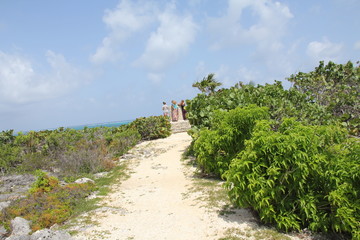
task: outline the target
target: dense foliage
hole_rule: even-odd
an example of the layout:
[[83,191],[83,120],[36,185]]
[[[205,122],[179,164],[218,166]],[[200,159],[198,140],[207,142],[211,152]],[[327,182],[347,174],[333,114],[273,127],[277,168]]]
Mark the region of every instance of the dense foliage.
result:
[[326,66],[321,62],[314,72],[293,74],[289,79],[295,86],[285,90],[280,82],[256,86],[239,83],[228,89],[221,89],[210,94],[201,93],[187,103],[188,118],[192,126],[191,134],[193,138],[191,150],[196,157],[197,164],[203,172],[220,176],[227,181],[226,186],[231,200],[238,206],[252,208],[258,213],[262,221],[275,224],[279,228],[287,231],[297,229],[308,228],[314,231],[333,232],[349,234],[355,239],[360,239],[360,140],[355,136],[359,134],[359,88],[360,68],[350,62],[344,65],[329,62]]
[[137,131],[141,134],[141,138],[144,140],[148,140],[160,138],[164,138],[170,136],[171,132],[171,125],[168,118],[161,116],[151,116],[151,117],[144,118],[146,117],[139,118],[134,121],[130,124],[130,127],[137,129]]
[[60,128],[56,130],[48,131],[30,132],[26,134],[19,133],[18,135],[13,137],[11,141],[0,143],[0,169],[4,172],[16,171],[25,172],[30,172],[39,169],[55,172],[60,176],[67,176],[80,175],[90,173],[94,173],[112,168],[114,164],[112,158],[126,151],[132,146],[136,144],[141,138],[138,131],[124,127],[114,128],[98,127],[100,128],[86,128],[82,130],[66,129]]
[[1,172],[5,173],[13,171],[30,172],[40,169],[52,172],[56,172],[59,177],[72,176],[98,172],[111,169],[114,165],[113,160],[124,153],[141,140],[145,140],[165,137],[170,135],[170,122],[165,118],[161,116],[157,117],[140,118],[128,125],[110,128],[106,127],[88,128],[81,130],[68,129],[60,128],[56,130],[49,130],[36,132],[32,131],[25,134],[19,133],[17,136],[13,135],[13,130],[0,132],[0,168]]
[[352,232],[354,236],[360,236],[360,174],[359,170],[360,162],[360,144],[353,139],[347,139],[345,131],[339,127],[331,126],[305,126],[291,119],[285,119],[277,131],[273,130],[269,121],[258,121],[254,129],[252,138],[246,141],[244,151],[240,152],[238,156],[232,160],[229,170],[224,174],[227,181],[226,185],[229,190],[230,199],[240,206],[253,208],[258,212],[261,219],[267,223],[274,223],[281,229],[286,230],[308,228],[314,231],[321,231]]
[[209,95],[203,94],[199,94],[194,98],[187,102],[187,106],[188,118],[192,126],[197,128],[210,127],[213,118],[214,110],[230,110],[239,107],[244,107],[253,104],[262,107],[268,107],[270,111],[270,117],[278,121],[285,117],[294,117],[299,120],[314,124],[323,124],[331,121],[331,114],[326,112],[325,108],[309,100],[306,94],[301,93],[295,89],[285,90],[280,82],[277,81],[273,84],[259,85],[257,86],[238,84],[228,89],[221,89],[213,94]]
[[219,176],[227,170],[231,160],[235,157],[236,154],[244,149],[245,140],[249,139],[256,120],[269,118],[267,108],[263,107],[257,107],[253,104],[245,108],[237,108],[228,112],[222,111],[218,111],[215,113],[211,130],[207,129],[203,129],[194,143],[193,147],[198,164],[202,171],[203,172],[209,174],[215,174]]
[[293,87],[297,90],[307,95],[313,101],[323,106],[335,117],[339,118],[350,130],[351,134],[356,135],[360,135],[360,65],[356,66],[351,62],[344,64],[336,64],[330,61],[325,66],[324,62],[320,62],[319,66],[315,68],[315,70],[308,73],[300,72],[291,76],[288,80],[293,83]]

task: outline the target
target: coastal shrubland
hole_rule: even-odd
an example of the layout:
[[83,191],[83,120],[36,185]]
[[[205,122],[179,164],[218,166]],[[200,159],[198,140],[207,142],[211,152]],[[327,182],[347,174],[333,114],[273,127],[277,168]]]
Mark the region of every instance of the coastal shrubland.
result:
[[[10,219],[19,216],[31,221],[32,230],[36,230],[49,227],[56,223],[61,223],[84,208],[84,211],[94,208],[96,200],[89,204],[84,198],[97,189],[100,193],[104,192],[104,185],[109,185],[111,181],[115,181],[117,177],[123,175],[124,167],[117,164],[118,158],[139,142],[150,139],[163,138],[171,134],[169,120],[162,116],[155,116],[147,118],[140,118],[127,125],[116,127],[107,127],[85,128],[81,130],[76,130],[68,128],[59,128],[55,130],[36,131],[14,134],[13,130],[0,132],[0,169],[3,175],[8,174],[32,173],[38,177],[26,194],[18,200],[12,201],[10,205],[0,212],[0,222],[9,228]],[[110,172],[109,176],[103,179],[95,179],[95,184],[91,182],[85,183],[72,183],[73,180],[83,177],[93,178],[93,175],[105,171]]]
[[112,128],[98,127],[96,128],[86,128],[82,130],[67,129],[61,128],[54,130],[38,131],[40,132],[31,131],[25,134],[20,133],[10,141],[0,144],[1,160],[0,168],[2,172],[6,173],[11,172],[31,172],[40,169],[54,173],[59,177],[64,177],[79,176],[85,174],[92,174],[97,172],[109,170],[113,167],[113,158],[127,150],[138,142],[141,138],[140,134],[134,129],[126,127]]
[[[193,127],[189,132],[193,138],[190,151],[196,158],[197,165],[203,174],[220,177],[226,181],[225,186],[231,201],[237,206],[250,208],[257,212],[261,221],[265,223],[273,224],[278,228],[285,231],[299,230],[305,228],[318,232],[340,233],[360,240],[360,151],[359,131],[360,81],[360,67],[350,62],[343,65],[330,62],[326,65],[322,61],[314,71],[292,75],[288,80],[295,84],[286,90],[278,80],[273,84],[258,85],[238,83],[234,87],[203,91],[187,103],[188,118]],[[202,84],[193,85],[207,89]]]
[[165,117],[159,116],[144,118],[139,118],[127,125],[123,125],[118,127],[107,127],[85,128],[81,130],[77,130],[68,128],[59,128],[54,130],[32,131],[24,134],[20,132],[16,136],[12,130],[4,131],[0,133],[0,171],[4,174],[14,172],[32,172],[38,169],[51,172],[60,177],[69,177],[85,175],[110,170],[114,165],[114,160],[127,151],[141,140],[146,140],[159,138],[163,138],[170,135],[170,123]]

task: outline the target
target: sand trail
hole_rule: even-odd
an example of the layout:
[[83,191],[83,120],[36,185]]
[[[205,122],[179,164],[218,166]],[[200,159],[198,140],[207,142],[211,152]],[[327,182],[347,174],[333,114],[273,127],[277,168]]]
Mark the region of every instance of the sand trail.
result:
[[183,240],[198,239],[220,239],[230,229],[244,229],[254,224],[254,220],[250,213],[245,210],[239,210],[226,217],[220,214],[218,209],[212,209],[206,206],[197,198],[199,194],[190,190],[194,184],[192,174],[188,174],[190,169],[181,160],[182,154],[191,142],[191,137],[185,133],[176,133],[165,139],[160,139],[141,143],[129,152],[133,156],[125,161],[132,161],[130,178],[113,186],[113,190],[101,203],[109,209],[102,212],[97,211],[90,217],[98,223],[81,231],[73,237],[77,239],[135,239],[139,240],[156,239]]

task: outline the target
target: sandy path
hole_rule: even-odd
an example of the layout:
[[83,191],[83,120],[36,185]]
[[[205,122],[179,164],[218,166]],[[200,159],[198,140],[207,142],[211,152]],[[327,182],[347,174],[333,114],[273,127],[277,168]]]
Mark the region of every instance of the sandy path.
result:
[[[167,138],[141,143],[132,150],[133,153],[144,151],[142,157],[136,156],[126,161],[133,161],[131,177],[120,184],[113,185],[114,191],[106,197],[103,204],[110,207],[109,211],[95,212],[91,218],[99,223],[78,233],[74,238],[79,239],[136,239],[140,240],[153,239],[177,239],[181,240],[192,239],[219,239],[228,228],[244,228],[250,224],[252,217],[244,210],[234,213],[229,217],[220,216],[216,209],[212,210],[207,207],[202,207],[200,202],[196,198],[196,193],[189,191],[193,184],[191,177],[184,172],[189,172],[189,167],[184,165],[181,159],[181,155],[191,142],[191,138],[185,133],[177,133]],[[110,209],[118,209],[113,211]]]

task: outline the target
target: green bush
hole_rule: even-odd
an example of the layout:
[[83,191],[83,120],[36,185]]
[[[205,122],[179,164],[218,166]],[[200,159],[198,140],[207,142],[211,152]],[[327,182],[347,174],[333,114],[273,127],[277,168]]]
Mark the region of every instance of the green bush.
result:
[[164,138],[170,136],[171,132],[171,125],[168,118],[167,118],[163,116],[152,116],[150,117],[144,118],[146,117],[138,118],[130,124],[130,128],[131,127],[137,130],[140,134],[142,139],[144,140],[148,140],[160,138]]
[[325,65],[322,60],[317,68],[313,71],[306,73],[300,72],[290,76],[287,80],[293,83],[293,88],[305,94],[319,104],[325,107],[327,111],[340,120],[348,129],[350,134],[360,136],[360,66],[358,61],[356,65],[349,61],[345,64],[336,64],[330,61]]
[[273,84],[260,85],[256,86],[240,84],[234,86],[228,89],[222,89],[210,95],[203,94],[199,94],[191,100],[187,101],[187,106],[188,118],[192,126],[196,127],[199,129],[204,127],[211,128],[211,126],[215,110],[230,110],[239,107],[245,107],[254,104],[260,107],[267,107],[269,110],[270,118],[278,122],[285,117],[294,117],[300,121],[310,124],[325,124],[333,121],[330,113],[326,112],[326,108],[314,102],[305,94],[300,92],[293,88],[288,90],[284,89],[281,83],[277,81]]
[[138,143],[141,139],[141,136],[137,129],[133,129],[129,128],[129,129],[119,132],[111,133],[111,135],[106,139],[108,142],[109,147],[109,151],[113,152],[115,157],[118,157],[125,153],[132,147]]
[[258,107],[254,105],[243,108],[237,108],[227,112],[223,111],[217,111],[214,116],[211,130],[203,129],[199,132],[199,136],[195,141],[192,150],[194,151],[198,165],[203,172],[209,174],[213,174],[220,176],[223,172],[227,170],[231,160],[244,148],[244,141],[250,138],[256,120],[269,118],[268,109],[264,107]]
[[266,120],[258,121],[253,131],[252,138],[245,142],[245,148],[231,163],[228,171],[223,175],[227,179],[226,187],[229,191],[229,198],[237,205],[243,207],[251,207],[258,212],[262,221],[266,223],[274,223],[278,228],[286,230],[308,228],[315,231],[351,233],[354,239],[359,239],[360,235],[360,142],[356,139],[348,139],[345,130],[336,126],[305,126],[293,119],[285,119],[277,130],[272,129],[270,122]]
[[170,135],[170,123],[164,116],[159,117],[139,118],[130,124],[111,128],[107,127],[85,128],[81,130],[59,128],[55,130],[36,131],[31,131],[25,134],[21,133],[14,137],[12,130],[0,133],[0,172],[7,173],[12,171],[25,172],[32,172],[39,169],[56,172],[58,177],[64,177],[79,176],[108,170],[115,166],[114,161],[141,140],[146,140],[166,137]]
[[14,142],[15,137],[13,133],[15,132],[12,130],[7,130],[9,131],[4,131],[0,132],[0,145],[3,144],[10,144]]
[[79,202],[93,191],[95,187],[92,183],[80,184],[69,184],[64,186],[60,186],[56,178],[47,176],[47,175],[40,171],[37,173],[38,177],[29,194],[26,198],[23,198],[13,201],[10,206],[3,210],[0,214],[0,220],[5,226],[9,226],[10,220],[18,216],[20,216],[31,221],[31,229],[34,231],[44,228],[48,228],[57,223],[62,223],[68,219],[73,212],[75,207]]
[[30,193],[43,192],[49,192],[59,185],[59,182],[57,178],[49,176],[44,172],[40,170],[38,170],[35,172],[35,176],[37,176],[37,178],[35,182],[34,182],[29,190]]
[[0,172],[3,174],[8,172],[12,169],[19,165],[22,161],[22,160],[19,156],[20,152],[20,148],[11,144],[0,144]]

